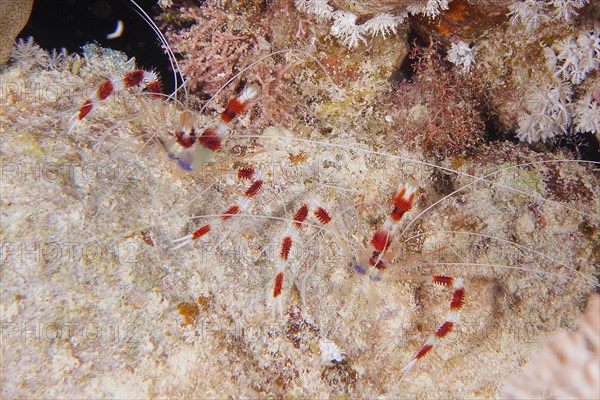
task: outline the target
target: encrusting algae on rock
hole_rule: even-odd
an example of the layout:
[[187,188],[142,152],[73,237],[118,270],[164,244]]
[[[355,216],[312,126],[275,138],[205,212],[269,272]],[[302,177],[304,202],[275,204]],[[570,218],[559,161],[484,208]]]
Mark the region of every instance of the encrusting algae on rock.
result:
[[[176,3],[166,10],[164,30],[182,39],[177,44],[183,66],[198,79],[185,104],[124,90],[94,104],[93,111],[72,127],[83,104],[102,83],[138,69],[131,56],[92,45],[85,47],[83,55],[49,54],[31,42],[21,42],[14,58],[1,73],[2,135],[2,395],[8,397],[195,397],[324,396],[434,398],[497,397],[506,376],[525,364],[535,343],[559,328],[572,329],[588,295],[597,285],[599,203],[597,166],[562,146],[531,149],[527,144],[505,140],[516,128],[503,123],[524,110],[517,101],[500,100],[500,81],[523,84],[525,65],[492,57],[489,37],[517,38],[508,20],[482,33],[471,71],[444,61],[443,48],[414,41],[405,22],[348,50],[340,38],[330,33],[331,23],[296,2],[228,2],[182,9]],[[263,88],[256,104],[236,117],[212,162],[192,175],[177,167],[156,138],[175,132],[189,117],[198,134],[212,125],[235,95],[254,82]],[[386,256],[387,268],[373,277],[356,273],[357,260],[390,214],[398,189],[412,177],[419,185],[412,209],[402,218]],[[322,205],[333,219],[324,227],[313,221],[295,236],[282,287],[283,315],[273,317],[271,303],[282,238],[301,203]],[[445,319],[453,290],[430,284],[433,274],[465,279],[465,303],[454,329],[400,381],[402,370]],[[451,123],[437,115],[469,108],[482,122],[474,125],[484,133],[465,150],[430,146],[429,124],[451,141]],[[466,73],[490,78],[497,93],[489,100],[473,87],[452,91],[452,107],[438,108],[418,82],[471,82]],[[264,184],[244,214],[215,225],[227,207],[241,199],[248,187],[236,179],[236,170],[251,166],[261,171]],[[192,65],[186,53],[233,54],[209,47],[208,42],[231,47],[231,41],[247,43],[226,71]],[[405,56],[434,51],[439,75],[418,77]],[[304,50],[273,55],[245,72],[200,112],[207,96],[234,74],[269,53],[292,47]],[[220,228],[175,251],[173,241],[209,223]],[[356,26],[390,9],[374,9],[371,17],[336,1],[334,11],[356,12]],[[574,89],[579,97],[599,82],[595,71]],[[598,6],[591,3],[578,11],[584,22]],[[514,75],[497,75],[503,62],[512,64]],[[210,25],[193,25],[212,15],[218,15]],[[407,112],[401,99],[413,96]],[[543,69],[545,58],[537,57],[534,64]],[[206,40],[193,49],[193,38]],[[552,79],[538,71],[540,82]]]

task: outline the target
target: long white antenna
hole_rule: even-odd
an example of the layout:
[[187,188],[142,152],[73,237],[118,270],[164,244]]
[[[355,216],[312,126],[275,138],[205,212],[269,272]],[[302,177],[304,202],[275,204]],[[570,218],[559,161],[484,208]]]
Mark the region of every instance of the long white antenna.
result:
[[144,9],[133,0],[129,0],[135,10],[145,21],[152,29],[160,40],[166,51],[173,71],[175,85],[174,92],[174,99],[177,100],[177,94],[179,87],[178,83],[180,80],[184,91],[186,102],[188,97],[187,89],[185,87],[185,81],[183,75],[181,74],[181,70],[177,60],[166,38],[148,14],[144,10]]

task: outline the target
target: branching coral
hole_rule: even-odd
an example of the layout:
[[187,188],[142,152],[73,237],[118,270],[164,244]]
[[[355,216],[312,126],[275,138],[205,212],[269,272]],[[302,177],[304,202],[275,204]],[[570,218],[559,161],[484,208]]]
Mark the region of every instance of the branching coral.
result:
[[306,107],[296,85],[291,84],[289,77],[291,71],[297,64],[291,60],[286,64],[277,65],[275,73],[267,73],[267,68],[262,66],[257,67],[257,73],[253,76],[261,85],[261,101],[256,104],[255,109],[251,111],[252,115],[252,120],[251,125],[255,128],[281,124],[291,124],[298,121],[299,116],[307,114]]
[[185,55],[181,65],[182,73],[188,78],[190,90],[201,89],[205,94],[213,95],[233,74],[246,65],[245,59],[249,50],[252,46],[253,42],[251,37],[243,33],[234,33],[228,25],[228,18],[225,12],[210,4],[206,4],[201,8],[189,8],[181,10],[181,19],[193,19],[196,23],[187,29],[168,35],[174,51]]
[[[185,23],[186,27],[177,31],[172,30],[166,34],[171,40],[173,50],[182,55],[181,70],[186,77],[191,94],[192,103],[219,91],[224,98],[232,97],[235,91],[243,86],[244,82],[257,81],[261,87],[260,101],[250,111],[251,126],[254,128],[283,123],[291,123],[306,115],[306,102],[299,93],[306,88],[296,83],[298,76],[293,76],[292,70],[306,61],[293,56],[294,50],[275,50],[284,42],[287,47],[292,40],[296,46],[305,37],[307,32],[301,28],[302,21],[290,18],[294,16],[290,11],[297,12],[289,3],[272,5],[267,12],[243,9],[236,12],[249,14],[232,14],[230,9],[207,2],[199,6],[178,9],[177,19]],[[313,10],[328,10],[327,2],[311,2],[308,6]],[[224,86],[237,72],[246,71],[230,85]],[[219,101],[213,101],[208,108],[218,107]],[[246,23],[248,18],[252,18],[252,26]],[[297,25],[299,30],[289,29],[290,24],[294,29]],[[241,16],[233,19],[232,15]]]
[[454,74],[446,68],[443,61],[433,47],[425,49],[414,47],[411,57],[416,60],[414,67],[417,72],[413,83],[403,83],[397,93],[399,109],[402,118],[409,118],[411,129],[401,128],[399,134],[405,142],[420,142],[424,148],[439,158],[449,154],[468,153],[482,140],[485,126],[480,110],[482,106],[480,89],[475,77],[462,74]]

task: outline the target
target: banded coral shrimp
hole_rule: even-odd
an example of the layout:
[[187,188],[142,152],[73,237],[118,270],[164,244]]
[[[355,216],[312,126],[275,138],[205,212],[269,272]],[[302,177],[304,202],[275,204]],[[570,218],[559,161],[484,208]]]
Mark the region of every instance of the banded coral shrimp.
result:
[[[232,134],[228,139],[243,157],[223,151],[223,158],[236,158],[231,167],[216,157],[214,178],[190,176],[168,160],[161,146],[140,146],[139,136],[148,139],[155,131],[152,121],[138,119],[145,105],[134,97],[103,103],[68,135],[68,116],[78,111],[86,96],[78,96],[63,112],[47,98],[31,98],[13,91],[4,97],[8,120],[3,152],[3,205],[3,275],[5,282],[3,322],[24,321],[35,339],[35,322],[54,322],[50,336],[66,324],[76,332],[59,340],[22,340],[9,330],[6,341],[15,351],[8,353],[3,375],[8,382],[20,376],[18,370],[7,368],[21,355],[44,357],[49,384],[61,395],[60,383],[65,377],[81,384],[75,388],[80,394],[221,395],[305,394],[400,395],[411,397],[460,397],[491,394],[499,385],[503,375],[523,360],[533,341],[562,323],[568,326],[593,273],[597,184],[585,163],[551,161],[520,148],[518,163],[510,155],[516,148],[508,143],[491,154],[504,164],[498,171],[483,159],[466,160],[454,167],[427,163],[422,156],[364,136],[341,123],[330,132],[308,127],[269,127],[260,134]],[[411,175],[420,183],[414,209],[405,216],[390,251],[395,256],[381,275],[356,275],[348,253],[358,258],[392,209],[388,201]],[[300,203],[313,199],[328,210],[333,219],[323,230],[316,222],[306,227],[295,245],[284,283],[286,316],[272,321],[266,299],[271,296],[282,235]],[[246,188],[235,183],[234,166],[248,163],[264,171],[267,183],[250,210],[210,237],[173,252],[171,241],[219,218]],[[400,383],[401,370],[444,319],[452,293],[418,281],[435,273],[465,278],[468,296],[457,329]],[[80,77],[71,71],[9,71],[11,79],[50,80],[58,87],[90,79],[84,65]],[[55,257],[50,243],[79,243],[79,255]],[[165,102],[165,119],[176,125],[182,109]],[[83,336],[76,324],[95,327],[96,336]],[[41,246],[40,263],[31,257],[34,242]],[[214,118],[198,116],[199,125],[210,126]],[[466,187],[429,210],[432,204],[462,187]],[[19,360],[27,372],[40,364]],[[96,382],[113,381],[108,388],[97,389]],[[96,89],[104,80],[96,78],[90,85]],[[106,246],[108,255],[91,252]],[[43,160],[38,177],[33,166]],[[241,117],[236,132],[248,121]],[[73,211],[56,217],[56,210]],[[19,392],[9,385],[7,393]]]

